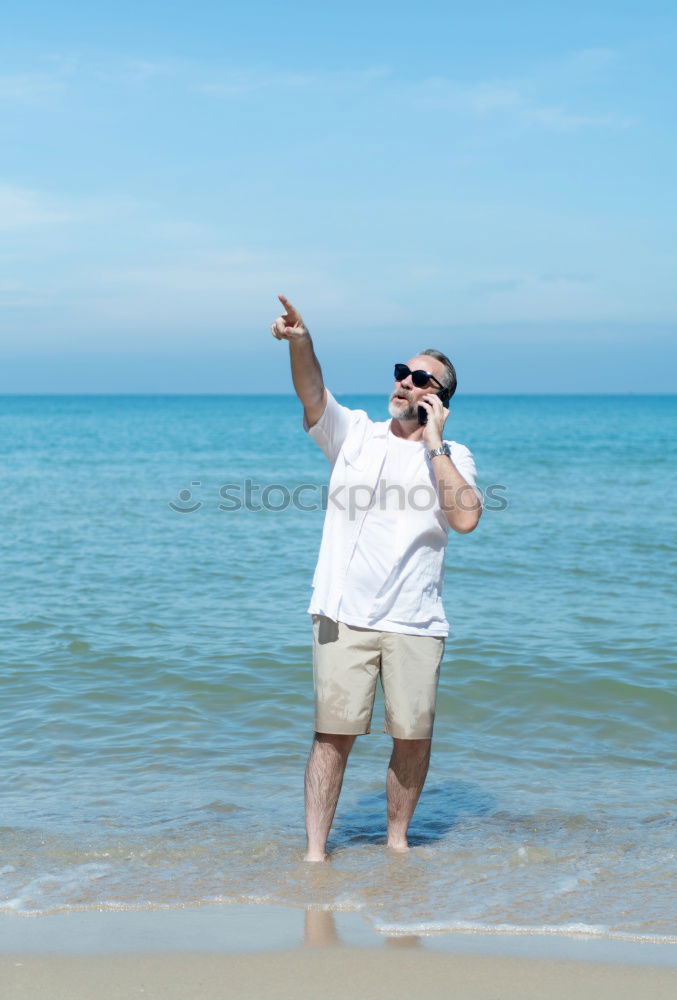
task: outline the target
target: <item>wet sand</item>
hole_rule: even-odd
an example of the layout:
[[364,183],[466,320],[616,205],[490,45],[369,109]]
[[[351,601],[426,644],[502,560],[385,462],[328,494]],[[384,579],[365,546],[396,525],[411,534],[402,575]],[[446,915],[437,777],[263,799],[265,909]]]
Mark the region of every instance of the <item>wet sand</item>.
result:
[[488,934],[385,937],[376,933],[359,914],[247,904],[180,910],[102,912],[89,911],[31,917],[7,915],[0,917],[0,979],[3,995],[16,1000],[116,1000],[138,996],[148,1000],[228,1000],[284,1000],[320,996],[327,1000],[347,997],[432,1000],[454,996],[468,1000],[608,1000],[670,1000],[677,995],[677,946],[673,945],[526,935],[520,939]]
[[316,996],[331,1000],[352,996],[409,1000],[415,995],[430,1000],[457,995],[469,1000],[569,1000],[572,996],[579,1000],[672,1000],[677,994],[677,970],[673,968],[556,960],[384,950],[330,947],[309,951],[224,955],[194,953],[99,956],[0,956],[0,976],[6,996],[18,1000],[92,1000],[120,1000],[135,996],[168,1000],[221,1000],[225,998],[285,1000]]

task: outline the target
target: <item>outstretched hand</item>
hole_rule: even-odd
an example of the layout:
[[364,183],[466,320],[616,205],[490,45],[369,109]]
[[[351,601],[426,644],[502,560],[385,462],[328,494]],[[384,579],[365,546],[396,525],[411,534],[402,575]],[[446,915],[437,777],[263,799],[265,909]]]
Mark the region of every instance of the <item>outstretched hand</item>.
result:
[[277,318],[271,326],[272,335],[279,340],[285,339],[291,341],[307,335],[308,331],[299,312],[295,308],[283,295],[277,295],[285,309],[284,314]]

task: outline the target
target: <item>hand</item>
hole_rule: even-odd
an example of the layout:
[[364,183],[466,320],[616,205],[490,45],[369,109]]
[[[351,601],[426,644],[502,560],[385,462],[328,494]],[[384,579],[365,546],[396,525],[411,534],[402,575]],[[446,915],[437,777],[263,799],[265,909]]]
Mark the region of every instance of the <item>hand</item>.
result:
[[271,326],[271,331],[274,337],[279,340],[286,339],[289,341],[295,340],[308,335],[308,331],[299,313],[283,295],[277,295],[285,308],[285,313],[281,316],[277,318]]
[[443,428],[450,411],[444,406],[439,396],[433,393],[428,393],[420,399],[418,405],[422,406],[428,413],[428,419],[423,429],[422,438],[431,450],[442,445]]

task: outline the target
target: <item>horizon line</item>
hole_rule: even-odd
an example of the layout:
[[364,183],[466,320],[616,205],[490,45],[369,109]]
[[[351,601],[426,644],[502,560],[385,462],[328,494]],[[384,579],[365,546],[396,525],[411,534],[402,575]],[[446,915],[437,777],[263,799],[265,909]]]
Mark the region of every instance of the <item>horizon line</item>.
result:
[[[215,397],[251,398],[251,393],[213,392],[173,392],[151,391],[119,392],[0,392],[0,399],[11,398],[96,397],[113,398],[124,397],[133,398],[153,396],[164,397]],[[653,391],[641,392],[630,390],[624,392],[596,391],[584,392],[568,392],[556,391],[534,392],[530,391],[512,392],[462,392],[462,397],[489,396],[511,397],[516,396],[529,396],[596,397],[600,396],[619,397],[644,397],[651,396],[670,397],[677,396],[677,391]],[[353,396],[371,396],[380,398],[388,394],[384,392],[369,392],[332,390],[336,395]],[[298,398],[295,392],[270,392],[261,393],[261,396],[283,398]]]

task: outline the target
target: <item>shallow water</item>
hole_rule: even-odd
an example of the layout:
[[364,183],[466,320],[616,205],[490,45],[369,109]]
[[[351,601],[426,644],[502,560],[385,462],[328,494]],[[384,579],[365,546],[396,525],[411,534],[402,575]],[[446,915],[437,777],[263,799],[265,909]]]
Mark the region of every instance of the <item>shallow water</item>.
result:
[[[465,397],[458,400],[446,434],[472,448],[482,489],[494,492],[476,532],[450,536],[444,597],[451,628],[442,670],[430,774],[411,828],[412,851],[405,857],[385,851],[385,774],[390,750],[379,693],[371,735],[359,738],[351,755],[325,866],[303,865],[303,771],[313,732],[308,591],[321,533],[323,510],[219,509],[226,483],[242,498],[247,478],[274,508],[299,484],[310,484],[304,499],[319,498],[327,461],[302,431],[297,400],[272,397],[266,415],[245,416],[247,401],[233,397],[1,397],[0,418],[3,494],[0,748],[4,788],[0,835],[0,908],[14,913],[42,913],[73,907],[164,906],[254,899],[359,909],[390,932],[450,927],[585,929],[603,934],[676,936],[677,824],[675,781],[675,568],[676,397]],[[383,398],[341,397],[383,420]]]

